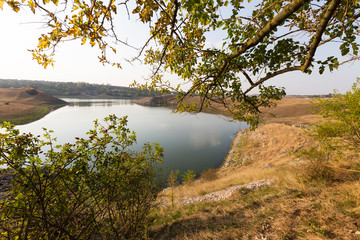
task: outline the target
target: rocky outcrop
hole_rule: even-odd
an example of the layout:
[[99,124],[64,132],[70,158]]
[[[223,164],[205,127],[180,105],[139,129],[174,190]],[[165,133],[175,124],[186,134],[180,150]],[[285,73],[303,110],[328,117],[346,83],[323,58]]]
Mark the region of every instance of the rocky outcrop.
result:
[[249,184],[239,185],[233,186],[226,189],[206,194],[207,195],[193,197],[182,201],[180,204],[181,205],[193,204],[203,202],[212,202],[224,200],[230,197],[241,189],[246,189],[251,191],[268,186],[269,186],[275,182],[275,180],[273,179],[264,179],[259,181],[248,183]]
[[235,156],[240,154],[239,152],[241,139],[243,136],[248,130],[246,129],[242,129],[240,130],[239,130],[234,139],[232,143],[231,149],[230,149],[226,158],[221,167],[222,169],[225,168],[229,167],[232,164],[240,160],[239,157],[237,157]]
[[[272,185],[277,180],[271,179],[264,179],[258,181],[252,182],[247,184],[231,186],[231,187],[218,191],[212,192],[201,196],[197,196],[193,197],[183,200],[178,201],[175,205],[182,205],[195,204],[205,202],[216,202],[228,199],[229,198],[240,190],[244,189],[248,191],[254,191],[261,188]],[[170,200],[166,197],[167,198],[156,202],[153,206],[161,207],[168,206],[172,204]],[[160,195],[164,196],[168,196],[168,195],[171,190],[170,188],[165,188]]]

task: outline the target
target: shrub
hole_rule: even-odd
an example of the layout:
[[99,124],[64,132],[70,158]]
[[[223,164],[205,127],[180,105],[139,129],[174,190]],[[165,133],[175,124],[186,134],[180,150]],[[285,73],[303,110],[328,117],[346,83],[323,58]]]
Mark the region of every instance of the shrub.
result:
[[7,239],[133,239],[144,238],[146,232],[147,216],[153,201],[157,194],[157,188],[154,183],[155,165],[162,160],[162,149],[156,144],[144,144],[142,152],[136,154],[127,149],[136,142],[135,133],[131,133],[126,127],[128,118],[118,118],[112,114],[104,119],[106,124],[101,124],[96,120],[94,129],[89,131],[87,139],[77,138],[74,144],[67,143],[62,145],[56,145],[56,139],[51,136],[51,131],[45,130],[44,138],[36,137],[31,134],[21,134],[13,125],[6,123],[1,127],[5,133],[0,133],[0,164],[7,167],[7,171],[14,173],[15,177],[11,185],[9,198],[0,203],[2,208],[0,227],[1,237]]
[[174,199],[175,201],[174,196],[175,198],[174,194],[174,190],[175,188],[178,184],[178,179],[177,179],[179,174],[179,170],[174,170],[173,172],[172,170],[168,178],[168,187],[170,187],[170,195],[169,193],[170,200],[172,204],[173,207],[174,205]]
[[185,184],[189,184],[193,182],[196,176],[196,174],[193,170],[189,170],[183,174],[182,177],[182,183]]
[[359,151],[360,149],[360,79],[358,78],[356,83],[353,84],[352,89],[344,94],[341,94],[335,91],[331,99],[326,99],[316,98],[311,102],[318,108],[315,112],[323,117],[323,120],[319,123],[314,125],[310,133],[314,138],[318,139],[321,143],[338,150],[346,148],[344,149],[355,151]]
[[[350,90],[344,94],[341,94],[335,91],[331,99],[326,99],[316,98],[311,101],[316,108],[315,113],[320,115],[322,119],[308,130],[309,135],[313,137],[319,141],[320,145],[318,148],[312,148],[303,152],[303,156],[308,160],[309,160],[306,169],[309,178],[316,179],[333,180],[339,177],[335,170],[337,168],[330,165],[336,162],[340,162],[342,158],[350,153],[357,155],[360,149],[360,80],[359,77]],[[358,170],[342,168],[342,171],[348,172]]]
[[304,166],[304,173],[305,177],[309,180],[320,180],[329,181],[334,180],[335,176],[335,174],[334,170],[329,167],[329,162],[332,156],[331,152],[323,148],[319,148],[313,147],[312,148],[305,150],[302,151],[299,155],[304,158],[305,158],[306,162]]

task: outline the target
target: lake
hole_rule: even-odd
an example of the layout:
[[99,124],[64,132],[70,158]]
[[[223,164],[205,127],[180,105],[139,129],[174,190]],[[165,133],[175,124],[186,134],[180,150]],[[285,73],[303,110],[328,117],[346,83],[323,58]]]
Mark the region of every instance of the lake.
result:
[[102,100],[96,99],[68,99],[62,98],[71,104],[52,112],[41,119],[25,125],[17,126],[23,132],[31,132],[35,134],[42,134],[42,126],[50,130],[54,130],[54,134],[58,139],[58,143],[74,142],[76,137],[86,137],[86,132],[93,127],[93,121],[97,119],[101,120],[110,114],[114,114],[120,117],[128,115],[128,128],[132,131],[136,131],[137,141],[136,150],[140,151],[142,145],[146,142],[158,142],[164,149],[164,162],[161,167],[168,170],[166,171],[178,169],[182,173],[190,169],[199,174],[201,172],[210,168],[216,168],[220,166],[227,154],[231,146],[232,140],[239,129],[249,127],[244,123],[237,122],[225,117],[212,114],[203,113],[193,114],[182,114],[172,113],[171,109],[164,107],[149,107],[137,105],[130,100],[116,99],[106,99]]

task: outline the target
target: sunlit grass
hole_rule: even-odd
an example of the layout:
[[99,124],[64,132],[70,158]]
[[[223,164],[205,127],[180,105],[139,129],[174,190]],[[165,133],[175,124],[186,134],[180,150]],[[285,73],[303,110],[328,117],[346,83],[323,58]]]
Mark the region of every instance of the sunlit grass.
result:
[[[360,174],[355,172],[346,172],[346,168],[356,169],[360,164],[360,157],[353,155],[347,155],[332,162],[333,174],[327,179],[314,179],[308,177],[312,162],[297,154],[303,149],[317,144],[306,137],[301,129],[283,125],[274,124],[261,127],[246,138],[246,147],[240,147],[239,157],[247,159],[247,163],[240,161],[227,168],[211,171],[210,177],[201,178],[190,184],[178,186],[174,190],[175,206],[168,205],[154,209],[152,215],[156,221],[151,227],[151,232],[156,239],[266,239],[265,237],[272,239],[356,239],[355,232],[360,231]],[[178,204],[183,200],[188,198],[222,190],[234,185],[239,185],[257,181],[263,179],[276,179],[273,185],[253,191],[245,189],[239,191],[229,198],[220,202],[201,203],[186,205]],[[166,191],[161,195],[163,200],[168,198]]]

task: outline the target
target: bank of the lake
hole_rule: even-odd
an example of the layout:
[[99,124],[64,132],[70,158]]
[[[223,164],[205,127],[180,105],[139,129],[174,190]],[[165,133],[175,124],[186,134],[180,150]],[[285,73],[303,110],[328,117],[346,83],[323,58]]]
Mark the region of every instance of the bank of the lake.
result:
[[[360,239],[360,173],[345,171],[351,166],[360,166],[359,156],[352,154],[347,155],[336,164],[343,167],[331,169],[332,181],[318,181],[309,179],[308,172],[314,167],[309,160],[305,159],[299,155],[303,149],[316,146],[318,144],[303,131],[310,123],[314,123],[317,119],[303,106],[309,104],[307,99],[293,99],[280,102],[278,108],[273,110],[275,116],[263,115],[262,124],[254,131],[245,130],[238,134],[234,140],[226,162],[222,168],[210,170],[193,183],[176,187],[163,192],[159,197],[160,207],[156,208],[151,215],[157,220],[151,227],[151,236],[157,239],[245,239],[249,240],[270,239],[344,239],[355,240]],[[171,196],[174,200],[174,204],[169,200]]]
[[22,88],[18,88],[0,89],[0,123],[7,121],[17,125],[29,123],[34,121],[40,119],[52,111],[57,109],[63,106],[67,105],[67,102],[43,92],[29,87]]
[[[355,240],[360,239],[360,175],[355,172],[347,172],[345,168],[352,168],[360,165],[359,156],[353,154],[345,155],[338,164],[339,169],[332,169],[333,181],[318,181],[310,180],[307,176],[307,170],[312,163],[298,155],[305,148],[316,146],[316,142],[304,133],[304,128],[317,120],[310,112],[306,106],[311,106],[306,99],[285,100],[281,101],[277,108],[272,109],[273,114],[263,114],[261,126],[254,131],[244,131],[236,137],[229,152],[228,158],[228,164],[224,164],[222,168],[211,169],[203,173],[199,179],[189,185],[182,185],[164,192],[159,197],[159,202],[166,202],[154,208],[151,214],[149,225],[150,234],[153,239],[245,239],[249,240],[270,239],[344,239]],[[174,205],[169,199],[174,197]]]

